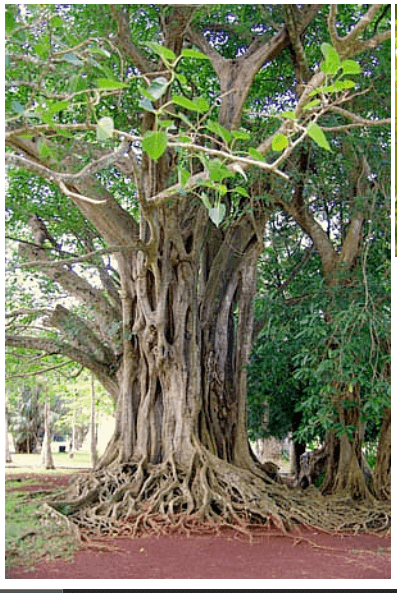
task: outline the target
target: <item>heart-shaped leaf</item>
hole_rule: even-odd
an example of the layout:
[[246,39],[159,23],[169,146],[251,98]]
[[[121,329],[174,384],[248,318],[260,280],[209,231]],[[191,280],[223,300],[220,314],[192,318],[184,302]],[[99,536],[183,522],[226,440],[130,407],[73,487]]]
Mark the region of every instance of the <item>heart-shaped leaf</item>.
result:
[[308,134],[314,141],[319,146],[327,150],[331,151],[331,148],[326,138],[324,133],[320,127],[316,123],[312,122],[308,125],[307,130]]
[[331,44],[327,43],[321,43],[321,50],[324,56],[325,60],[321,65],[321,71],[327,74],[331,75],[335,75],[338,70],[340,66],[340,60],[339,56],[337,52]]
[[181,54],[184,57],[196,59],[203,59],[208,60],[209,58],[208,56],[201,52],[197,50],[191,49],[182,49]]
[[278,134],[273,137],[272,142],[272,149],[279,152],[285,149],[288,145],[288,138],[283,134]]
[[231,142],[232,137],[231,133],[225,128],[217,122],[212,120],[210,120],[207,124],[207,129],[212,132],[219,136],[227,143]]
[[225,204],[221,203],[220,203],[215,206],[216,207],[210,208],[208,210],[209,216],[212,221],[215,225],[215,226],[219,227],[220,224],[224,219],[226,212],[226,208]]
[[357,74],[361,73],[361,68],[359,64],[353,60],[349,59],[346,59],[341,62],[340,66],[342,67],[343,73],[344,74]]
[[100,141],[105,141],[113,136],[114,126],[113,118],[107,116],[100,119],[97,124],[96,130],[97,140]]
[[176,56],[174,52],[170,49],[163,46],[155,42],[147,42],[147,46],[151,48],[156,54],[160,56],[163,60],[172,62],[176,60]]
[[204,113],[209,110],[209,106],[206,100],[202,98],[198,98],[193,101],[183,96],[176,95],[172,97],[173,103],[179,106],[188,110]]
[[125,83],[120,82],[110,79],[102,78],[100,78],[96,80],[98,87],[96,88],[105,89],[119,89],[126,88],[128,85]]
[[166,132],[157,132],[149,131],[145,133],[142,143],[142,149],[156,162],[163,154],[166,150],[168,141],[168,137]]

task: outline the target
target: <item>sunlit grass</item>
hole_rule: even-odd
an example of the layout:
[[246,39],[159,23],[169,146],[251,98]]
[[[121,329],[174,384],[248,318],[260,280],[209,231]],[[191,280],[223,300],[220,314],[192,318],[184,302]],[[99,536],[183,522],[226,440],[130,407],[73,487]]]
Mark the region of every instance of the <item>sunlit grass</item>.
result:
[[52,454],[55,466],[55,470],[45,470],[41,463],[41,454],[12,454],[12,461],[11,466],[18,466],[16,467],[10,467],[6,465],[6,473],[36,472],[43,473],[51,472],[66,473],[77,468],[91,468],[90,453],[87,451],[76,451],[73,458],[70,460],[68,453],[54,453]]

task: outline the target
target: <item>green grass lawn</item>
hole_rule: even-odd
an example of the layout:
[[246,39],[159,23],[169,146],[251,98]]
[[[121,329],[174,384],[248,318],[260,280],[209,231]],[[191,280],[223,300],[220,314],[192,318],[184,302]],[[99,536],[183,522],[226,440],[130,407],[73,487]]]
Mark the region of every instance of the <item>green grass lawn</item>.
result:
[[[56,470],[46,470],[41,464],[41,456],[37,454],[12,454],[12,465],[17,467],[9,467],[6,463],[5,472],[6,476],[5,501],[5,538],[6,568],[10,569],[14,566],[25,566],[29,568],[44,558],[48,560],[57,557],[70,560],[78,546],[66,523],[61,518],[57,520],[43,514],[46,493],[9,491],[22,485],[12,477],[16,474],[72,474],[79,468],[91,468],[90,453],[86,451],[77,451],[71,460],[67,453],[52,453]],[[33,479],[24,480],[24,484],[31,484],[38,483]]]
[[[43,513],[45,498],[49,494],[44,492],[29,492],[9,491],[22,485],[19,481],[7,479],[5,493],[5,565],[8,570],[18,566],[31,567],[43,559],[48,560],[59,557],[67,560],[73,557],[74,552],[78,549],[78,545],[63,519],[57,520]],[[24,480],[24,484],[35,484],[35,479]]]
[[68,453],[52,453],[56,470],[45,470],[41,463],[41,458],[40,454],[12,454],[12,466],[16,465],[18,467],[10,467],[6,464],[5,470],[7,474],[26,472],[42,473],[43,472],[54,472],[61,473],[68,472],[77,468],[91,468],[90,453],[86,451],[76,451],[72,459],[69,458]]

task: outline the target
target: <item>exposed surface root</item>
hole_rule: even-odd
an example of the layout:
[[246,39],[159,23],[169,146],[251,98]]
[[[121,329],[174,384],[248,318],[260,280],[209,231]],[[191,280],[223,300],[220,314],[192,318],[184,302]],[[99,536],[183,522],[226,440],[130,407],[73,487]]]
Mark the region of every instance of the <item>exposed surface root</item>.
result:
[[250,471],[239,468],[201,452],[194,455],[189,468],[179,468],[172,459],[157,465],[152,465],[142,460],[94,471],[88,474],[76,476],[69,488],[53,498],[49,506],[69,522],[73,531],[77,528],[84,537],[113,536],[140,536],[146,534],[212,534],[220,532],[224,527],[234,528],[236,535],[241,534],[253,539],[257,535],[263,535],[265,528],[277,527],[282,533],[289,534],[294,527],[309,525],[330,532],[353,532],[366,531],[386,533],[390,531],[390,506],[382,502],[361,503],[347,499],[324,497],[313,487],[303,492],[289,488],[285,485],[271,482]]

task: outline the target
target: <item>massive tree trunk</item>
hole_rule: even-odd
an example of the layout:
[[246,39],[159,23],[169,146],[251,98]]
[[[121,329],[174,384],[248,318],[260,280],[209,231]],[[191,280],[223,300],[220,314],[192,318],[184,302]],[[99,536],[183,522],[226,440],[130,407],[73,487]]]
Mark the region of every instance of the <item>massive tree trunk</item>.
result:
[[[196,442],[200,442],[215,455],[230,462],[245,465],[249,457],[245,436],[245,370],[250,350],[252,315],[251,303],[255,284],[255,271],[254,267],[256,242],[249,222],[227,232],[225,238],[218,237],[220,245],[217,251],[214,244],[200,255],[201,245],[196,245],[197,237],[182,232],[176,210],[173,214],[168,210],[165,226],[160,226],[160,243],[156,260],[148,263],[143,256],[138,256],[127,283],[131,290],[126,298],[130,306],[128,331],[133,333],[133,346],[129,344],[130,358],[124,362],[124,373],[130,376],[124,389],[132,394],[127,396],[128,414],[124,408],[123,425],[130,435],[131,442],[124,442],[123,459],[127,460],[133,450],[135,455],[147,457],[152,463],[172,458],[184,464],[190,461],[196,450]],[[139,399],[133,396],[139,392]]]
[[[119,436],[118,459],[125,462],[133,456],[157,463],[172,459],[183,464],[190,463],[199,443],[221,459],[244,466],[250,458],[245,435],[245,379],[251,340],[252,314],[252,299],[255,287],[255,262],[258,251],[258,242],[248,217],[223,233],[214,229],[201,206],[186,212],[176,205],[156,214],[158,243],[155,257],[141,253],[129,259],[119,256],[123,287],[124,339],[123,373],[117,413],[118,425],[116,432]],[[203,232],[213,235],[209,246],[203,247],[201,243]],[[194,225],[200,229],[194,229],[188,219],[196,211]],[[109,454],[105,453],[100,465],[108,464]],[[147,231],[143,222],[143,235]],[[111,446],[114,455],[114,441]]]
[[[90,529],[93,509],[97,516],[103,514],[102,531],[109,516],[114,520],[132,521],[134,533],[158,520],[171,522],[182,520],[191,523],[218,519],[233,524],[239,523],[246,514],[264,522],[269,521],[269,510],[273,521],[282,524],[278,511],[265,487],[273,482],[251,455],[246,433],[246,368],[250,352],[253,317],[252,302],[256,280],[255,265],[259,247],[249,217],[223,232],[215,230],[198,206],[193,221],[201,231],[194,233],[187,218],[193,212],[179,209],[177,205],[158,213],[155,220],[158,242],[155,258],[146,253],[119,257],[122,285],[124,351],[116,418],[116,431],[89,482],[85,484],[86,494],[68,502],[76,521]],[[213,236],[206,248],[201,243],[203,228]],[[145,221],[142,221],[142,235],[150,243]]]

